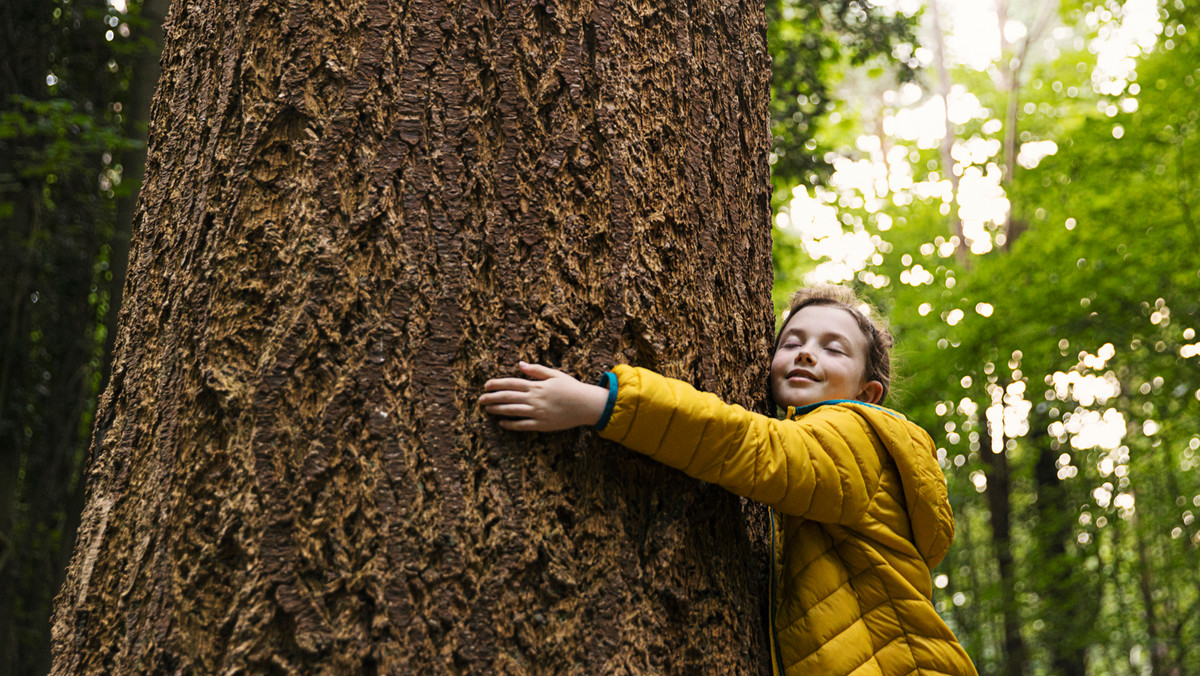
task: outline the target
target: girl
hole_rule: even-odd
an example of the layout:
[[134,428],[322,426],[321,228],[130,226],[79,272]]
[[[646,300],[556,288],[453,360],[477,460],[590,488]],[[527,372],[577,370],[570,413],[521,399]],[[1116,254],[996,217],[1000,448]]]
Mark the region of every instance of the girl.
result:
[[897,413],[879,406],[889,386],[891,335],[856,309],[860,304],[849,289],[825,286],[798,291],[777,341],[770,369],[771,396],[786,413],[782,421],[754,413],[647,370],[618,364],[597,387],[541,365],[519,363],[525,378],[490,379],[478,402],[508,430],[552,431],[593,424],[601,436],[770,507],[775,553],[771,582],[771,642],[774,674],[976,675],[975,667],[933,607],[930,569],[943,560],[955,530],[944,481],[929,434]]

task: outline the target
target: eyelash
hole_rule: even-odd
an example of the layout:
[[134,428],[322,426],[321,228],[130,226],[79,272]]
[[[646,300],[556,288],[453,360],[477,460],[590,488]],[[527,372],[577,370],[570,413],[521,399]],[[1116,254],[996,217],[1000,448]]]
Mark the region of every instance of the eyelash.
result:
[[[786,342],[781,345],[781,349],[792,349],[800,347],[800,343],[790,342]],[[846,353],[839,349],[827,345],[824,349],[830,352],[841,355],[845,355]]]

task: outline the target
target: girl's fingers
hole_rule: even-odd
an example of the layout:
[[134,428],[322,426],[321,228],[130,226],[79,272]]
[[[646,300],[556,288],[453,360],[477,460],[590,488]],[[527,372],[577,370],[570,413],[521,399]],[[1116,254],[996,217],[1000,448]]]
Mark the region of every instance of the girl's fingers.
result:
[[485,407],[500,404],[529,404],[534,396],[528,392],[509,390],[500,390],[481,394],[477,400],[479,404]]
[[542,365],[523,362],[519,362],[519,367],[523,373],[533,379],[521,378],[503,378],[491,379],[485,382],[484,391],[512,390],[521,391],[528,391],[534,388],[534,381],[543,380],[566,375],[562,372]]
[[513,431],[540,431],[539,421],[528,418],[522,419],[504,419],[499,421],[499,424],[502,428]]
[[543,380],[558,376],[565,375],[563,372],[538,364],[527,363],[521,360],[518,365],[522,372],[529,376],[539,380]]
[[492,379],[485,382],[484,387],[485,391],[507,390],[524,391],[528,391],[533,387],[529,380],[522,378],[500,378],[498,379]]
[[487,405],[485,409],[488,413],[494,415],[520,417],[530,417],[535,411],[534,407],[526,404],[495,404],[493,405]]

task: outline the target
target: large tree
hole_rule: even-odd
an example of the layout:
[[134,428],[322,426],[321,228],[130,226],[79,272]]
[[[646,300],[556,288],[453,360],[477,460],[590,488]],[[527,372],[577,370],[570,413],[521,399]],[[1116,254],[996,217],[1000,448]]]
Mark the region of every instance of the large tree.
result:
[[731,496],[579,432],[524,437],[502,432],[472,404],[486,378],[508,372],[519,358],[546,362],[590,378],[619,360],[649,366],[749,406],[762,407],[771,327],[766,45],[763,5],[755,2],[458,3],[354,1],[242,4],[205,0],[173,5],[152,116],[148,165],[134,233],[112,378],[99,409],[83,522],[55,620],[55,673],[248,669],[292,671],[629,671],[754,672],[766,663],[760,610],[766,568],[762,515]]

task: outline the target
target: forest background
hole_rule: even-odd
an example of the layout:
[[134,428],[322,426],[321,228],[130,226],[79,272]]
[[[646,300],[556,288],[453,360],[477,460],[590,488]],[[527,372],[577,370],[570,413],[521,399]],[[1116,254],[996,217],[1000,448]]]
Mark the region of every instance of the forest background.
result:
[[[957,544],[935,575],[937,605],[985,674],[1200,674],[1200,572],[1196,571],[1200,502],[1200,340],[1196,336],[1200,300],[1198,148],[1200,144],[1196,8],[1182,2],[859,3],[774,1],[766,3],[774,68],[772,109],[776,303],[805,281],[844,282],[859,288],[890,317],[898,339],[898,387],[892,403],[933,433],[958,517]],[[96,402],[105,380],[137,186],[165,3],[56,2],[10,2],[0,13],[6,43],[0,109],[0,340],[0,673],[46,673],[50,605],[65,566],[82,502],[81,481]]]

